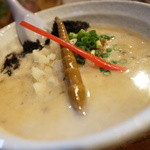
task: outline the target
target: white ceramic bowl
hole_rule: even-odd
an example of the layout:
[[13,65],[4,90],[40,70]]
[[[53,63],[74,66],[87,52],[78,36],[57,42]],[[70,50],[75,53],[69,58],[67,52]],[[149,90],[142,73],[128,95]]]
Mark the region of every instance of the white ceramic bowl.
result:
[[[135,2],[103,1],[98,2],[92,2],[76,3],[68,5],[65,5],[45,10],[38,13],[41,18],[51,26],[54,18],[56,15],[63,19],[71,19],[78,20],[87,21],[91,23],[97,23],[106,24],[117,25],[131,29],[136,31],[144,35],[150,39],[150,5],[142,3]],[[147,108],[129,120],[114,127],[108,129],[102,132],[84,137],[70,140],[58,141],[36,141],[26,140],[22,138],[13,136],[8,133],[4,131],[0,131],[0,148],[15,150],[16,149],[43,149],[41,150],[48,149],[79,149],[77,148],[83,149],[99,147],[99,149],[107,148],[108,147],[125,141],[141,133],[150,129],[150,107]],[[1,42],[0,47],[1,59],[5,54],[10,52],[3,49],[8,43],[14,39],[17,39],[17,35],[15,29],[15,24],[13,23],[0,30],[0,40]],[[15,47],[19,48],[20,47],[19,42]],[[11,47],[12,51],[14,47]]]

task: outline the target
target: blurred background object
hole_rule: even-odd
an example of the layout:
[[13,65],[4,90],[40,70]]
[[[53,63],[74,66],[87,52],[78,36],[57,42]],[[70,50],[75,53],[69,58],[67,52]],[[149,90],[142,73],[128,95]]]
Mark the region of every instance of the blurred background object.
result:
[[24,7],[33,12],[35,12],[39,11],[39,8],[35,0],[18,0]]
[[[63,3],[62,2],[61,0],[18,0],[25,8],[33,12],[35,12],[45,9],[57,6]],[[11,13],[12,12],[10,12],[5,0],[0,0],[0,28],[1,28],[12,22],[13,20]]]
[[40,10],[46,9],[52,7],[62,4],[62,1],[60,0],[36,0],[38,6]]
[[[71,3],[75,2],[86,1],[94,1],[92,0],[63,0],[63,4]],[[137,1],[141,2],[150,3],[150,0],[122,0],[123,1]],[[100,0],[94,0],[97,1],[102,1]],[[121,1],[121,0],[120,0],[120,1]]]
[[[62,4],[66,4],[75,2],[88,1],[93,1],[91,0],[18,0],[24,7],[33,12],[35,12],[45,9],[57,6]],[[4,0],[0,0],[0,28],[1,28],[12,22],[13,20],[11,13],[8,8],[6,4],[6,1]],[[150,0],[130,0],[133,1],[138,1],[148,3],[150,3]],[[102,0],[98,0],[96,1],[100,1]],[[126,0],[121,0],[124,1]]]
[[4,0],[0,0],[0,28],[10,23],[10,21],[11,23],[13,19],[12,18],[11,13],[8,8]]

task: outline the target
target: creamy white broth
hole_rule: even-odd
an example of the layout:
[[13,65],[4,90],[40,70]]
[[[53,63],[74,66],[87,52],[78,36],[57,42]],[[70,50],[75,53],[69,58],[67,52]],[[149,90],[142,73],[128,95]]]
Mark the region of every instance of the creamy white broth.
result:
[[[84,84],[87,91],[87,100],[85,108],[86,116],[80,116],[71,108],[67,92],[65,83],[54,70],[50,76],[54,76],[57,85],[52,89],[51,84],[47,84],[42,94],[36,92],[33,86],[35,80],[31,74],[31,69],[33,66],[37,67],[38,63],[33,61],[33,54],[29,54],[21,60],[21,65],[19,69],[15,70],[11,77],[1,74],[0,87],[0,126],[7,131],[15,135],[29,139],[46,140],[57,140],[74,138],[92,134],[116,125],[132,117],[150,105],[150,59],[149,44],[150,40],[132,31],[114,26],[94,25],[89,29],[96,29],[99,34],[110,34],[115,36],[115,39],[109,42],[109,45],[118,44],[119,47],[126,51],[126,53],[113,53],[111,58],[116,60],[122,58],[127,59],[127,63],[122,65],[130,69],[126,72],[113,72],[108,76],[103,75],[95,65],[88,61],[83,67],[80,67],[80,69]],[[58,49],[57,53],[60,52],[58,44],[52,42],[50,50],[54,50]],[[44,78],[41,82],[45,83]],[[60,58],[59,53],[57,57]]]

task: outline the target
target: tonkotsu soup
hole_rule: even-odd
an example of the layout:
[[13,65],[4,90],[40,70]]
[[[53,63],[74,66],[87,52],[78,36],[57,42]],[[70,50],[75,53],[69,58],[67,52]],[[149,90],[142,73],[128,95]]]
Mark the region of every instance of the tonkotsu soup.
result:
[[[106,60],[128,68],[128,70],[124,72],[106,71],[100,69],[92,63],[86,60],[84,65],[79,63],[79,67],[84,84],[86,88],[86,96],[87,94],[85,109],[86,115],[82,116],[75,112],[70,103],[70,100],[68,95],[66,82],[64,76],[61,58],[61,52],[59,44],[51,41],[50,45],[45,46],[42,50],[36,50],[22,58],[19,58],[19,64],[18,68],[14,70],[10,76],[4,70],[0,75],[0,124],[1,128],[14,135],[29,139],[44,140],[54,140],[69,139],[88,135],[99,132],[119,124],[132,117],[150,105],[150,53],[149,49],[150,45],[150,40],[145,38],[141,35],[130,30],[115,26],[101,25],[93,25],[87,30],[96,30],[98,35],[112,35],[105,45],[107,52],[101,56]],[[5,60],[1,60],[1,68],[3,68],[2,63]],[[107,37],[103,36],[105,43]],[[15,45],[17,41],[13,43]]]

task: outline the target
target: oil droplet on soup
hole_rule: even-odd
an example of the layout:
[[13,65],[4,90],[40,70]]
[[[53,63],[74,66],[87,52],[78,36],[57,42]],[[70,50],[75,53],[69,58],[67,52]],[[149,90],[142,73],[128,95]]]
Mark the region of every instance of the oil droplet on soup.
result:
[[[110,46],[116,44],[124,50],[120,53],[116,53],[112,54],[111,58],[119,59],[123,58],[128,60],[124,66],[130,69],[126,72],[113,72],[108,76],[104,76],[92,63],[88,62],[82,67],[80,67],[81,74],[87,91],[86,116],[78,116],[70,105],[65,83],[59,78],[59,74],[53,72],[50,67],[45,69],[48,74],[48,76],[43,73],[39,70],[39,71],[44,78],[40,78],[40,82],[35,81],[37,75],[34,79],[31,74],[37,66],[32,57],[33,54],[29,54],[21,61],[21,65],[19,69],[15,71],[11,77],[5,76],[3,80],[0,81],[0,127],[15,135],[29,139],[48,140],[69,139],[93,134],[114,126],[132,117],[150,105],[150,57],[149,53],[150,40],[145,38],[137,33],[123,28],[114,26],[92,25],[90,29],[95,29],[98,34],[110,34],[115,36],[115,39],[109,42]],[[51,50],[60,52],[59,45],[53,42],[52,41]],[[42,86],[42,93],[40,88],[43,82],[46,86]],[[52,84],[56,84],[54,88],[52,88]],[[42,51],[46,56],[46,51]],[[48,83],[45,83],[45,79],[47,79]],[[60,58],[59,53],[56,57]],[[34,88],[36,88],[36,93]]]

